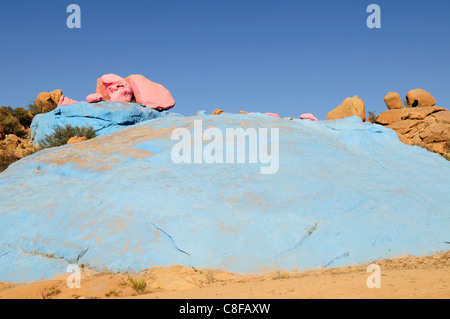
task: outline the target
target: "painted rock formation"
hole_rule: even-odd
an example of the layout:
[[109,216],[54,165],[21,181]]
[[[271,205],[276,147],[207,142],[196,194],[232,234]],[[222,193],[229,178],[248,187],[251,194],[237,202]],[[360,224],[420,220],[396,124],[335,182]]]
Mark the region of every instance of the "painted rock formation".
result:
[[[279,129],[279,170],[273,175],[261,175],[261,167],[274,164],[259,159],[257,163],[231,163],[217,164],[175,163],[172,159],[173,147],[180,142],[170,139],[175,128],[185,128],[193,137],[195,117],[162,117],[140,123],[121,131],[79,143],[41,151],[11,165],[0,177],[0,281],[23,282],[49,278],[66,271],[67,264],[76,264],[102,271],[138,271],[155,266],[181,265],[199,268],[204,267],[247,273],[255,273],[277,269],[300,270],[359,264],[408,254],[425,255],[448,250],[448,231],[450,227],[448,199],[450,163],[436,154],[401,143],[395,132],[382,126],[361,122],[359,117],[323,122],[277,119],[261,114],[236,115],[202,116],[202,129],[216,128],[224,132],[228,128]],[[53,118],[64,117],[63,109],[77,115],[89,105],[93,120],[105,112],[100,104],[79,103],[53,112]],[[225,149],[229,141],[220,144]],[[128,110],[134,105],[125,105]]]

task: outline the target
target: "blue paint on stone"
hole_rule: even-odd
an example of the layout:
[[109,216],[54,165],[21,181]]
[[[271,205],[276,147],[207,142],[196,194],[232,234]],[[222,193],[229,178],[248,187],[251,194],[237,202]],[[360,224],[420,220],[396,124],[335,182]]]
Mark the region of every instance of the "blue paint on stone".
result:
[[[104,135],[85,142],[41,151],[14,163],[0,175],[0,282],[21,282],[49,279],[62,272],[68,264],[74,263],[102,271],[138,271],[155,266],[179,265],[214,268],[244,273],[256,273],[278,269],[301,270],[360,264],[409,254],[426,255],[448,250],[450,223],[450,162],[421,148],[406,145],[400,142],[395,132],[381,126],[362,122],[355,117],[337,121],[322,121],[276,119],[261,114],[243,115],[223,114],[219,116],[187,117],[165,116],[137,124],[114,134]],[[272,175],[260,175],[260,164],[175,164],[171,159],[171,149],[177,142],[170,139],[173,128],[184,127],[193,132],[193,122],[203,120],[203,128],[216,127],[225,132],[226,128],[280,128],[280,171]]]

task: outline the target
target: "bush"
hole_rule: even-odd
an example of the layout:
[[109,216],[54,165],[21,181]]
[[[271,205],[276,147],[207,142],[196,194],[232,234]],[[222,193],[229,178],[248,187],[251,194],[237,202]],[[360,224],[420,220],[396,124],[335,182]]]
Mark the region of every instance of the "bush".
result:
[[30,127],[33,119],[33,115],[28,111],[21,107],[15,108],[17,109],[12,110],[11,114],[17,118],[22,126],[26,127],[24,128]]
[[375,123],[377,115],[376,117],[376,115],[374,111],[369,111],[368,113],[369,115],[367,119],[367,121],[373,124]]
[[0,108],[0,125],[3,129],[5,135],[9,134],[13,134],[19,137],[23,137],[27,134],[26,129],[30,127],[32,120],[32,116],[29,112],[22,108],[18,108],[14,109],[8,106],[4,106]]
[[5,135],[12,134],[16,135],[19,137],[23,137],[26,135],[26,131],[24,127],[16,117],[10,113],[3,113],[3,111],[0,115],[0,124],[2,127]]
[[145,281],[143,280],[135,279],[130,276],[129,275],[129,280],[132,288],[139,294],[140,294],[144,293],[147,285]]
[[54,133],[50,135],[46,135],[43,139],[38,142],[42,148],[48,148],[61,146],[67,144],[68,140],[73,137],[77,136],[81,137],[85,137],[91,139],[96,137],[95,130],[91,127],[73,127],[67,124],[63,127],[56,128]]

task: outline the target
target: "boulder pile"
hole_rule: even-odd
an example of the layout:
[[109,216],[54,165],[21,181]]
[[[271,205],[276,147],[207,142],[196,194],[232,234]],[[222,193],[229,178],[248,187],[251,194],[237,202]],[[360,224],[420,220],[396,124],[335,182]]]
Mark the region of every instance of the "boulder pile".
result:
[[[125,102],[135,102],[159,111],[168,110],[174,107],[175,101],[170,93],[165,87],[160,84],[153,82],[141,75],[137,74],[128,76],[126,79],[114,74],[106,74],[97,80],[96,92],[87,96],[86,101],[89,103],[97,103],[102,101]],[[57,106],[74,104],[78,102],[63,95],[62,90],[56,90],[49,93],[45,92],[39,93],[36,99],[36,104],[41,105],[41,108],[44,113],[54,110]]]
[[435,106],[437,102],[432,95],[424,90],[420,89],[416,89],[408,92],[406,96],[406,107],[401,103],[399,94],[394,92],[389,92],[384,99],[389,110],[378,115],[375,122],[394,130],[402,142],[409,145],[416,145],[450,159],[450,111],[444,108]]

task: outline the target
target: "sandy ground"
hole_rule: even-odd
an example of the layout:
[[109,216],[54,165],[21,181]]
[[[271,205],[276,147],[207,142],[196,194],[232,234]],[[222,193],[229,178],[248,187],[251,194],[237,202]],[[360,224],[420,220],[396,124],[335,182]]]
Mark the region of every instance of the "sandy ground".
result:
[[[52,280],[35,282],[28,284],[16,284],[0,283],[0,298],[64,299],[129,298],[164,299],[303,299],[312,298],[316,299],[341,298],[407,298],[450,299],[450,252],[424,257],[408,257],[374,262],[381,268],[381,287],[368,289],[367,280],[371,273],[367,272],[367,265],[291,273],[280,271],[256,276],[244,275],[209,269],[195,269],[178,266],[168,267],[155,267],[137,274],[121,274],[99,273],[86,269],[82,269],[81,288],[67,288],[67,275],[60,276]],[[139,285],[143,286],[145,281],[145,288],[139,290]]]

